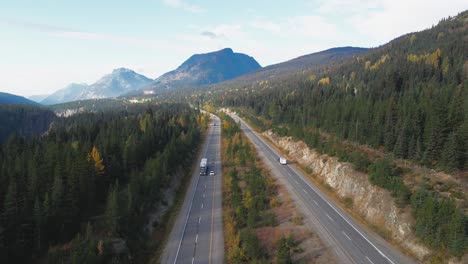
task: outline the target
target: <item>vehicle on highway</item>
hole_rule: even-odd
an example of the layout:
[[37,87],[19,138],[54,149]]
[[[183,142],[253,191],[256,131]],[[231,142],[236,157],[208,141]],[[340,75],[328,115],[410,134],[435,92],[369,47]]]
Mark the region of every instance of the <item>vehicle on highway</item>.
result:
[[279,163],[283,165],[287,164],[287,160],[283,157],[279,157]]
[[205,176],[203,175],[207,175],[208,167],[208,160],[207,158],[203,158],[201,159],[200,168],[200,175]]
[[214,171],[210,171],[209,175],[212,176],[216,175],[215,174],[215,172]]

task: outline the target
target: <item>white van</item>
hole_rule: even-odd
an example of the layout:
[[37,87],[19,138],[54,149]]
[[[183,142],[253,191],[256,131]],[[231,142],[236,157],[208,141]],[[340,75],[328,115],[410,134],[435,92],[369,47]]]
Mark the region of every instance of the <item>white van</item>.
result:
[[280,164],[284,165],[287,164],[287,160],[283,157],[280,157],[279,160]]

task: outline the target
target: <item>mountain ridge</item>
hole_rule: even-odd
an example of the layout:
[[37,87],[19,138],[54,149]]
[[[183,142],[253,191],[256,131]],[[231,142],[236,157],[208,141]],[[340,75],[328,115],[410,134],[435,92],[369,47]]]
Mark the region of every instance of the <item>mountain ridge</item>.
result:
[[0,104],[25,104],[39,106],[42,105],[25,97],[9,93],[1,92],[0,93]]
[[116,97],[129,92],[140,89],[153,82],[153,80],[132,70],[125,68],[117,68],[110,73],[105,75],[91,85],[84,83],[72,83],[66,87],[55,92],[40,102],[46,105],[56,104],[79,100]]

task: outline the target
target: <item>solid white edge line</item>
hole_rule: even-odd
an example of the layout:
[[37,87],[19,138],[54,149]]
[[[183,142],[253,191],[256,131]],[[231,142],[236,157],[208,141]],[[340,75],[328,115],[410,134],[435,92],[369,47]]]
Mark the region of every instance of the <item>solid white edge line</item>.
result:
[[[333,206],[329,203],[327,199],[323,198],[311,185],[308,181],[304,180],[297,171],[294,167],[295,166],[290,166],[290,167],[303,182],[305,183],[320,197],[337,213],[358,233],[376,250],[378,251],[380,255],[381,255],[391,263],[396,264],[388,257],[379,249],[365,236],[352,224]],[[269,148],[271,152],[275,153],[277,155],[276,151],[274,150],[266,143],[261,139],[264,144],[265,145]],[[248,125],[246,125],[255,136],[260,139],[256,134]],[[245,125],[245,123],[242,119],[242,123],[244,123]]]

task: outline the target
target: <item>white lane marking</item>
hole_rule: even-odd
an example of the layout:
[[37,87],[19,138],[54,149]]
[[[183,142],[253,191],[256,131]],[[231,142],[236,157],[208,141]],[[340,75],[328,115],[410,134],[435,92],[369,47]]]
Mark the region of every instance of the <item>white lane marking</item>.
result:
[[194,257],[192,257],[192,264],[194,263]]
[[313,201],[318,207],[318,204],[316,200],[313,200]]
[[331,221],[335,221],[329,216],[326,212],[326,215]]
[[200,224],[201,222],[201,217],[200,215],[198,223]]
[[352,239],[343,231],[342,232],[351,242]]
[[306,193],[309,193],[304,189],[302,189],[304,193],[308,194]]
[[195,244],[196,242],[197,244],[198,238],[198,234],[196,234]]
[[203,193],[203,198],[205,198],[205,193]]
[[291,178],[292,177],[291,173],[288,172],[288,174]]
[[298,181],[295,180],[295,183],[298,184],[299,184]]
[[374,262],[372,262],[368,256],[365,256],[366,259],[372,264],[374,264]]
[[204,206],[202,202],[201,206],[202,210]]

